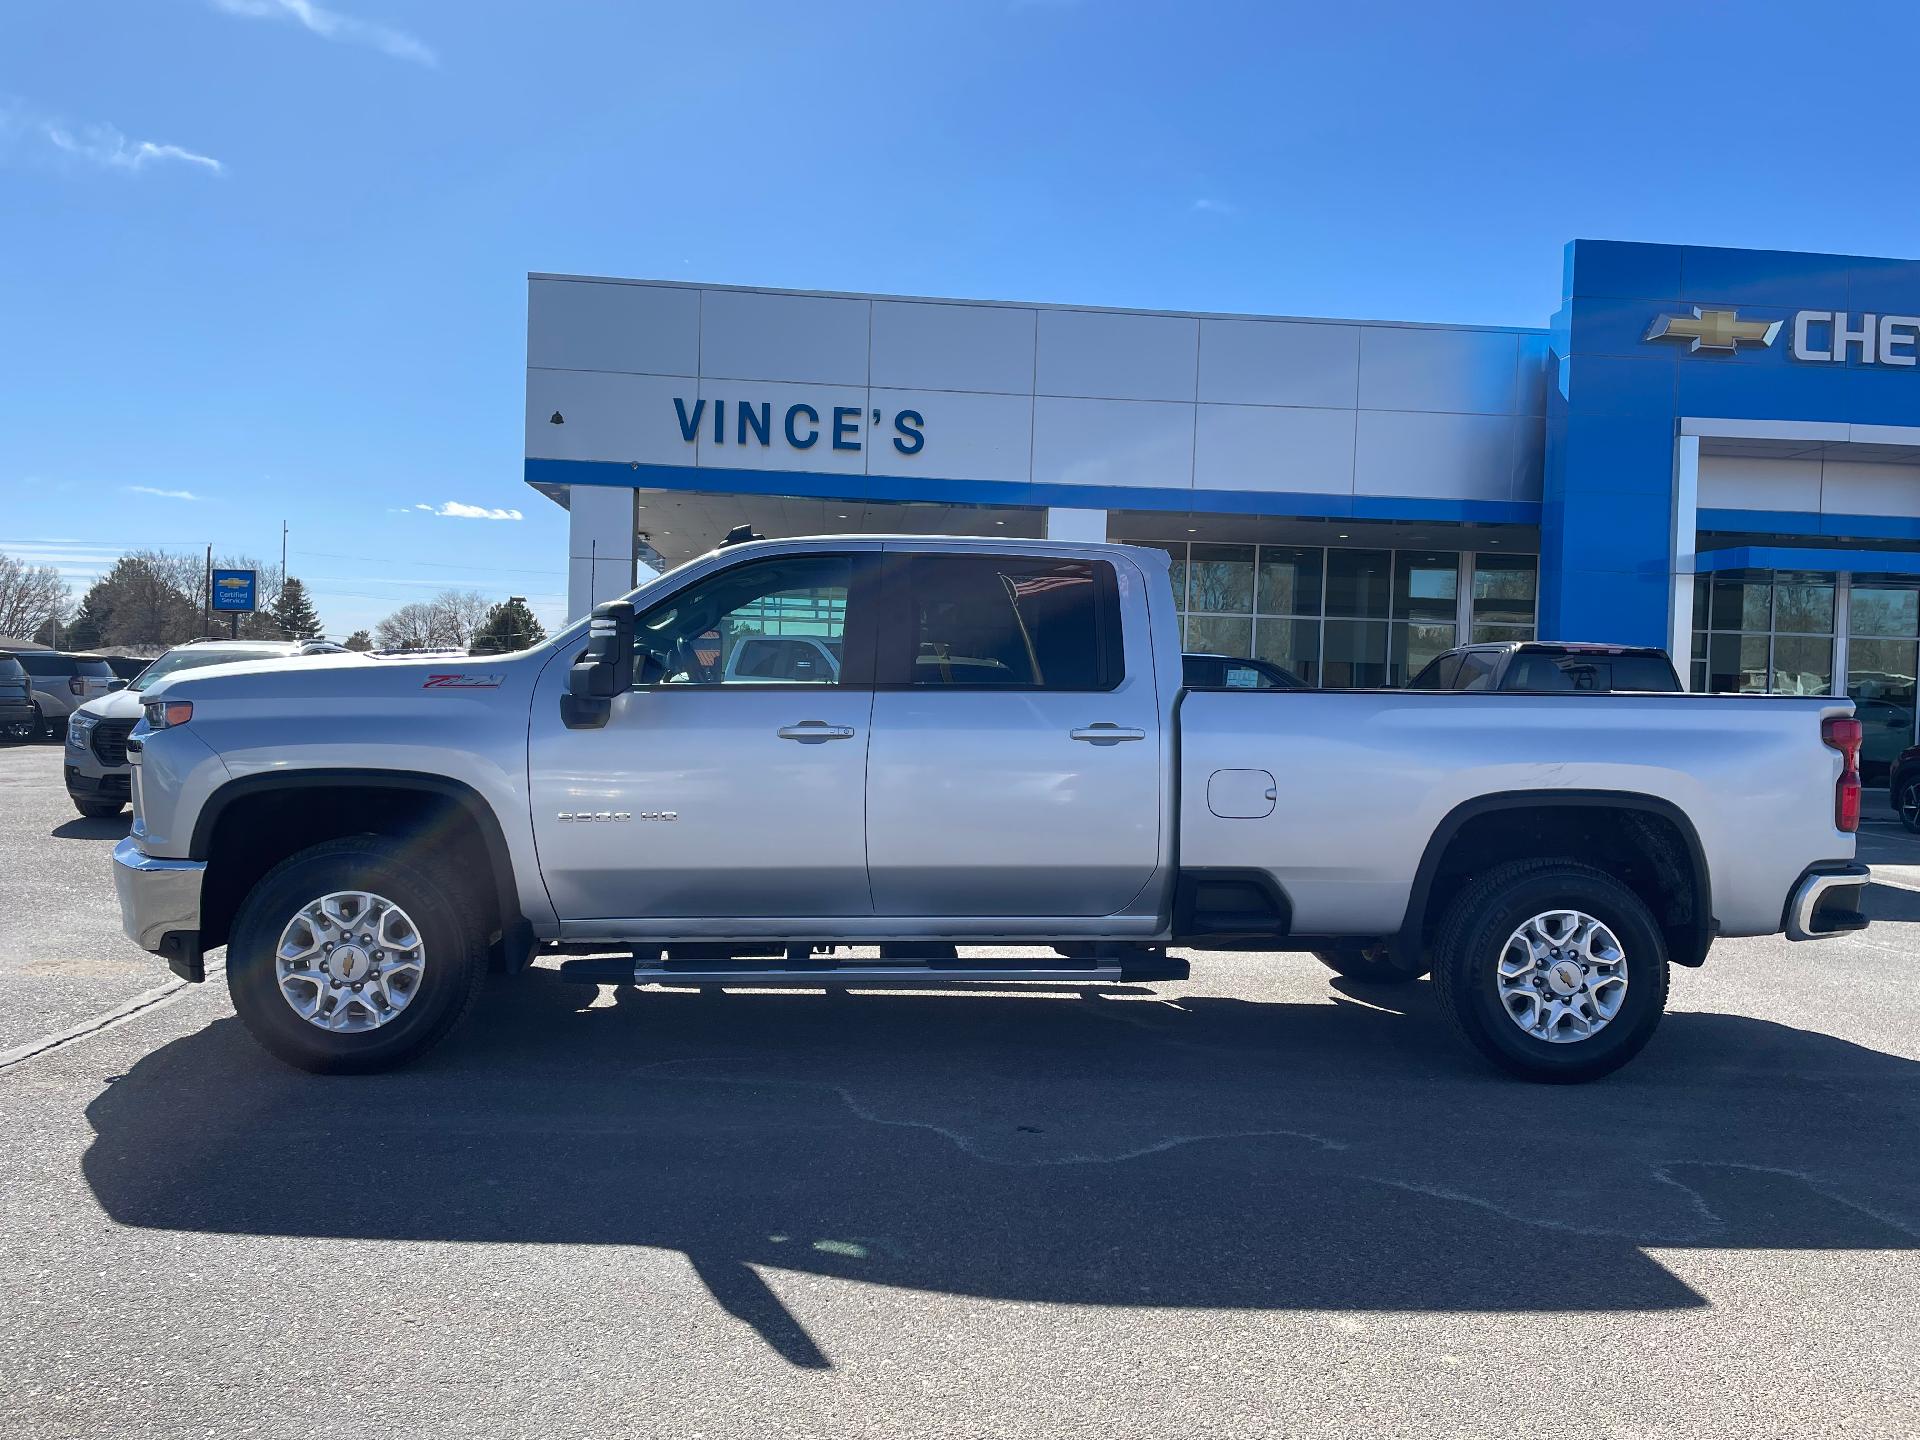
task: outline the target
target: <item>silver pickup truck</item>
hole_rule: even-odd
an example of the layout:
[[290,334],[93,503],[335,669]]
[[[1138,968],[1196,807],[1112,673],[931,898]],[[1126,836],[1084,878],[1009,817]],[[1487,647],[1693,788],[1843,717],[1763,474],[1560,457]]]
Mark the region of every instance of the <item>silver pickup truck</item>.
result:
[[[275,1055],[310,1070],[367,1071],[408,1061],[452,1029],[485,971],[553,955],[567,977],[609,984],[890,983],[1184,977],[1169,948],[1307,951],[1359,982],[1402,982],[1427,973],[1460,1035],[1498,1066],[1533,1080],[1585,1080],[1613,1070],[1645,1046],[1665,1007],[1669,964],[1701,966],[1715,937],[1785,933],[1798,940],[1860,927],[1865,868],[1854,861],[1860,731],[1847,700],[1632,694],[1186,689],[1166,555],[1128,546],[860,536],[730,544],[655,580],[530,652],[468,659],[265,662],[187,672],[152,686],[133,737],[135,823],[113,862],[127,933],[189,980],[205,978],[204,953],[224,944],[229,992],[248,1029]],[[837,662],[756,675],[735,654],[766,637],[804,637]]]

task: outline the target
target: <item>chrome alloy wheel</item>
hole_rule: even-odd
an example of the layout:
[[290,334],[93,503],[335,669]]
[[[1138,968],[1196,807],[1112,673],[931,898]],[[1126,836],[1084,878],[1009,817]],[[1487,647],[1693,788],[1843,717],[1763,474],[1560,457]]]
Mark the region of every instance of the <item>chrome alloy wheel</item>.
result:
[[1904,825],[1911,831],[1920,832],[1920,776],[1905,782],[1899,794],[1895,807]]
[[1592,1038],[1618,1014],[1627,994],[1628,976],[1625,952],[1615,934],[1602,922],[1576,909],[1540,913],[1520,925],[1510,936],[1500,957],[1497,980],[1501,1004],[1512,1021],[1531,1037],[1554,1043],[1572,1043]]
[[424,943],[417,927],[405,911],[388,899],[368,892],[337,892],[314,899],[298,911],[283,930],[275,956],[280,993],[299,1017],[329,1032],[360,1032],[376,1029],[397,1017],[419,992],[426,962]]

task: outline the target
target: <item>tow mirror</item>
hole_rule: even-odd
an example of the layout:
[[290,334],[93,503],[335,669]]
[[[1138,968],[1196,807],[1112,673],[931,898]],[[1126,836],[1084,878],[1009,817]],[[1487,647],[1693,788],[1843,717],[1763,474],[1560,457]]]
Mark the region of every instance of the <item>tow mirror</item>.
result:
[[614,601],[595,606],[591,616],[586,648],[570,669],[567,692],[562,701],[563,721],[571,728],[599,728],[607,723],[613,698],[632,688],[634,655],[635,609],[629,601]]

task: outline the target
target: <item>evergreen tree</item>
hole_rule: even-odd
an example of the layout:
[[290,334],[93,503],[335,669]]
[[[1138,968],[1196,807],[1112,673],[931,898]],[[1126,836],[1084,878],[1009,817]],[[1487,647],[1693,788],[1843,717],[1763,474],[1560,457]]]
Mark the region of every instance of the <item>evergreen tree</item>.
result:
[[269,611],[274,626],[284,638],[295,640],[308,640],[316,638],[323,632],[321,622],[303,583],[298,578],[288,577],[284,582]]
[[469,653],[480,654],[522,650],[542,642],[546,637],[546,632],[523,599],[515,597],[493,606],[473,635]]
[[372,649],[372,641],[368,631],[364,629],[360,629],[353,632],[344,642],[345,648],[352,651],[367,651]]

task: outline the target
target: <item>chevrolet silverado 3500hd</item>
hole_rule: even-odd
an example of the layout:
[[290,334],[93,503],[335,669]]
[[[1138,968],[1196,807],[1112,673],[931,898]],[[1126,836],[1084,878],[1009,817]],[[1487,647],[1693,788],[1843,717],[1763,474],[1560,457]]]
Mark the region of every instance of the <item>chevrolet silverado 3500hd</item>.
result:
[[[373,1070],[409,1061],[452,1029],[487,967],[558,952],[563,974],[604,983],[921,983],[1184,976],[1166,947],[1309,951],[1356,979],[1393,982],[1428,973],[1460,1035],[1499,1067],[1536,1080],[1585,1080],[1615,1069],[1644,1047],[1665,1008],[1669,963],[1701,966],[1715,937],[1779,933],[1801,940],[1858,927],[1866,869],[1854,861],[1860,730],[1846,699],[1422,691],[1186,690],[1166,554],[1119,545],[860,536],[732,543],[663,575],[530,652],[464,659],[262,662],[183,673],[152,686],[132,741],[135,824],[113,861],[127,933],[190,980],[222,944],[232,1001],[251,1032],[279,1058],[315,1070]],[[806,637],[820,662],[760,675],[737,647],[767,636]],[[960,961],[960,946],[1050,946],[1047,960]],[[879,961],[835,959],[830,947],[879,945]]]

